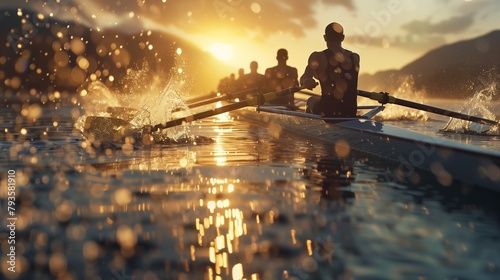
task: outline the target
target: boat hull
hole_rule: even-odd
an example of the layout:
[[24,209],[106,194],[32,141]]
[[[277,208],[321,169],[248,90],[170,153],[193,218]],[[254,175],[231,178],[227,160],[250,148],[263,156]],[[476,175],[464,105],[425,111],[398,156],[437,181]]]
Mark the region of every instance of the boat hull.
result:
[[482,149],[481,148],[407,130],[372,120],[362,119],[356,119],[348,120],[337,123],[327,123],[322,120],[265,112],[257,112],[249,110],[242,110],[239,114],[245,118],[259,122],[272,122],[277,123],[284,129],[311,139],[315,139],[337,145],[341,142],[344,149],[350,149],[389,160],[395,163],[396,168],[387,174],[385,180],[412,180],[417,171],[421,170],[430,171],[443,186],[450,185],[455,181],[459,181],[471,186],[480,186],[495,191],[500,191],[500,152]]

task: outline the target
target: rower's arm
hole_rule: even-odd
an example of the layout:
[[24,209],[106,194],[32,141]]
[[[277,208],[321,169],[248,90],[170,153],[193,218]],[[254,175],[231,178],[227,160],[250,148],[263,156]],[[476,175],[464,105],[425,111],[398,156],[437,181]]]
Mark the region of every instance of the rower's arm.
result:
[[290,77],[293,81],[293,87],[298,87],[299,85],[298,77],[298,73],[297,68],[292,67],[290,71],[291,72],[291,76]]
[[310,56],[308,60],[308,65],[307,65],[303,74],[300,78],[300,82],[301,86],[303,86],[311,90],[315,87],[316,87],[317,83],[314,79],[316,77],[317,79],[317,70],[320,64],[320,61],[319,56],[317,52],[313,52]]
[[353,60],[354,60],[353,62],[356,68],[356,70],[359,74],[360,68],[360,58],[359,54],[355,53],[353,53]]

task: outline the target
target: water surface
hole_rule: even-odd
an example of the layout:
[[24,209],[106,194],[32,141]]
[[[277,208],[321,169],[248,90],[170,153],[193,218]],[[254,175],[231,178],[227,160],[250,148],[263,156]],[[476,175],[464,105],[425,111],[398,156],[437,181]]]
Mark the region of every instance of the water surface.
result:
[[[72,126],[82,112],[76,105],[56,105],[33,106],[37,121],[31,121],[25,105],[1,108],[2,125],[0,173],[2,178],[0,198],[3,223],[0,233],[3,239],[8,237],[6,205],[8,170],[16,170],[16,273],[9,272],[3,245],[2,273],[6,278],[20,279],[176,279],[499,279],[500,257],[498,195],[458,183],[442,187],[430,174],[419,174],[414,184],[383,180],[392,164],[354,152],[340,159],[331,146],[257,124],[231,119],[231,114],[202,121],[190,127],[191,133],[211,138],[214,142],[162,145],[144,149],[93,149]],[[437,131],[447,122],[437,119],[407,122],[408,129]],[[498,136],[451,136],[444,137],[474,139],[467,143],[489,146],[498,141]]]

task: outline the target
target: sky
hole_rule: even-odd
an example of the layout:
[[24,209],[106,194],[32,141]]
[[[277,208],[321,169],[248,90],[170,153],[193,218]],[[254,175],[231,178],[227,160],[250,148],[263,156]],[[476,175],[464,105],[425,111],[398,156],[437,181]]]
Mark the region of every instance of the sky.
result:
[[305,68],[309,53],[326,48],[322,35],[326,25],[334,20],[344,26],[346,38],[343,45],[347,49],[359,53],[361,57],[361,73],[374,73],[381,70],[398,69],[436,47],[461,40],[474,38],[500,28],[500,1],[496,0],[293,0],[112,0],[28,0],[20,1],[0,0],[0,6],[36,6],[61,17],[68,16],[67,12],[62,13],[60,7],[73,7],[70,14],[99,28],[120,27],[131,32],[146,29],[167,31],[187,39],[235,68],[244,68],[247,73],[252,60],[259,62],[259,72],[263,73],[265,69],[276,64],[276,51],[280,48],[286,48],[289,53],[289,65],[297,67],[300,75]]

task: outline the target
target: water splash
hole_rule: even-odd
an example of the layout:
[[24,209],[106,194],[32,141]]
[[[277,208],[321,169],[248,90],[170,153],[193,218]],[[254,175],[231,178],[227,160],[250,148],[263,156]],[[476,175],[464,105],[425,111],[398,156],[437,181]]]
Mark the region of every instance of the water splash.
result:
[[[413,109],[397,105],[388,104],[384,110],[375,117],[375,119],[380,120],[392,121],[407,120],[420,120],[425,121],[429,119],[427,112]],[[389,94],[398,98],[410,100],[416,102],[423,103],[424,94],[416,89],[414,80],[412,76],[408,76],[403,78],[398,88]],[[363,100],[360,105],[365,105]]]
[[116,94],[109,89],[105,84],[99,81],[95,81],[90,83],[87,89],[81,92],[80,94],[83,98],[82,99],[82,107],[85,108],[87,115],[98,115],[105,112],[107,107],[116,107],[120,106],[120,101]]
[[[182,86],[175,80],[170,80],[169,82],[156,98],[150,102],[148,101],[141,107],[136,115],[130,122],[131,126],[134,128],[139,128],[150,125],[153,125],[166,122],[175,118],[180,118],[186,116],[191,115],[191,111],[180,96],[180,90],[182,90]],[[184,138],[189,136],[189,126],[177,126],[157,132],[154,136],[161,140],[166,140],[166,138],[172,138],[176,140],[180,138]]]
[[[92,83],[85,92],[83,103],[86,113],[75,124],[77,129],[84,132],[86,118],[90,116],[96,116],[109,118],[110,126],[123,121],[116,122],[115,118],[128,122],[120,127],[131,131],[140,131],[145,127],[167,122],[167,121],[188,116],[192,114],[181,95],[189,88],[188,80],[184,72],[185,62],[179,57],[182,52],[178,51],[175,66],[170,71],[171,75],[166,80],[163,74],[151,74],[148,64],[144,63],[141,69],[128,69],[126,77],[119,84],[118,89],[111,89],[102,83],[97,81]],[[183,143],[200,141],[200,137],[190,136],[189,126],[182,125],[151,133],[153,143]]]
[[[140,71],[130,71],[125,80],[131,87],[132,93],[139,93],[140,100],[133,102],[141,105],[137,113],[130,122],[131,128],[139,128],[147,126],[153,126],[160,123],[164,123],[175,118],[181,118],[192,114],[190,110],[182,98],[182,92],[188,91],[188,78],[183,69],[187,66],[181,56],[182,52],[179,48],[176,53],[177,54],[175,66],[171,69],[167,84],[164,87],[161,83],[164,79],[157,77],[150,80],[149,70],[147,65]],[[170,139],[174,141],[181,139],[189,139],[190,130],[188,126],[183,125],[162,130],[153,134],[155,142],[171,142]],[[133,104],[128,105],[133,107]]]
[[[462,113],[487,119],[496,120],[496,116],[492,111],[493,101],[498,94],[497,83],[496,81],[491,81],[485,85],[484,88],[477,90],[473,97],[458,111]],[[464,134],[498,135],[500,134],[500,127],[498,126],[485,125],[458,119],[451,118],[442,130],[440,131]]]

